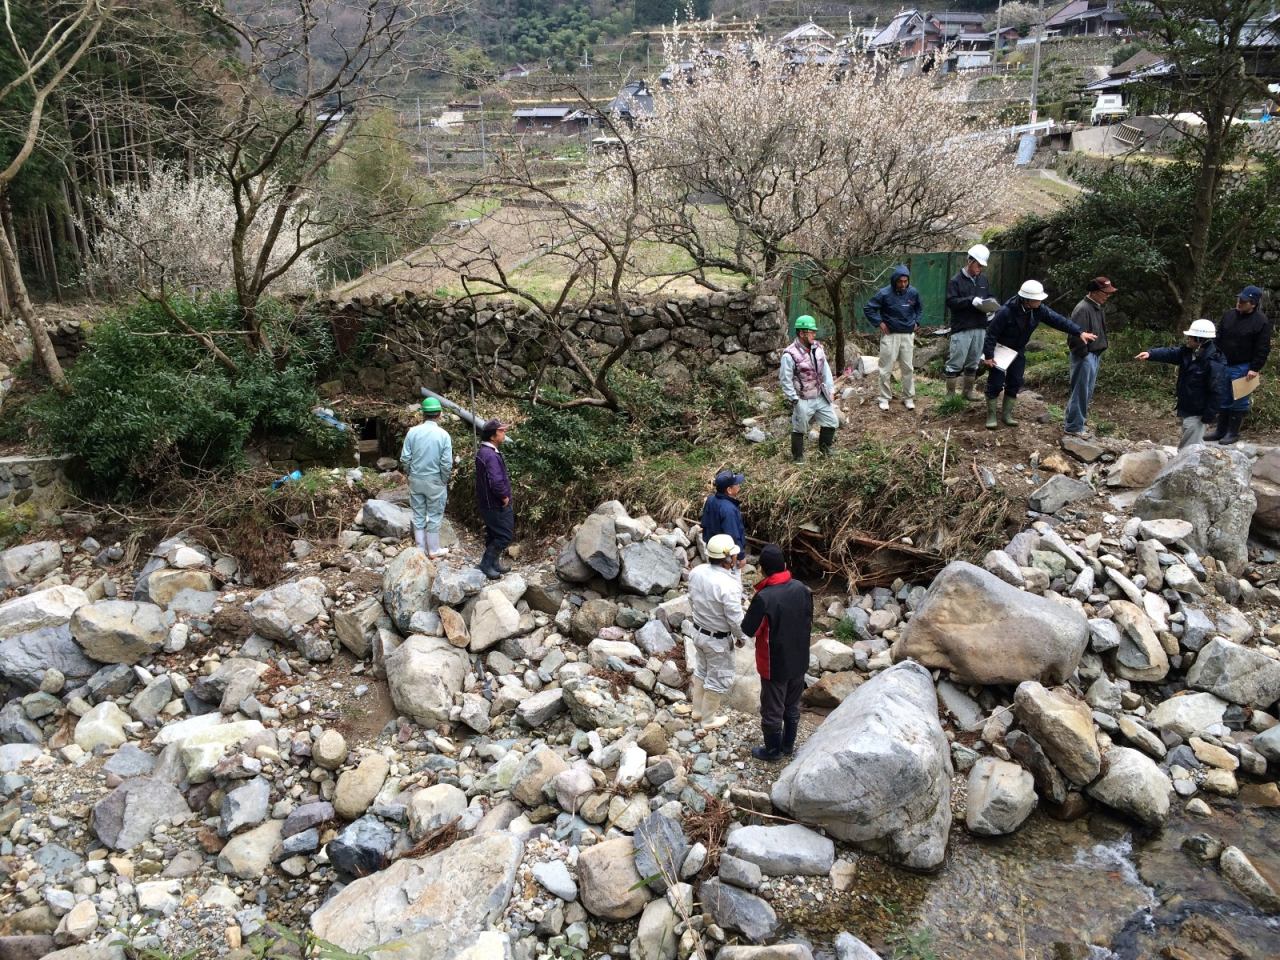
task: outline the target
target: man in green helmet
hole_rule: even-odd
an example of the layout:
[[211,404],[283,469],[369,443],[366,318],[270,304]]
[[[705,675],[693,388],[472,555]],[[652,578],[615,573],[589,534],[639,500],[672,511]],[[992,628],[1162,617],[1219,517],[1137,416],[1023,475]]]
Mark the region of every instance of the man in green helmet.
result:
[[816,421],[819,427],[819,453],[830,455],[839,422],[833,404],[834,386],[833,377],[822,347],[817,341],[817,329],[813,316],[805,315],[796,319],[795,326],[796,338],[783,352],[779,376],[783,394],[792,405],[791,448],[794,463],[803,463],[805,438],[810,422]]
[[440,545],[439,533],[444,514],[453,464],[452,438],[438,423],[442,410],[440,400],[428,396],[421,404],[424,422],[410,429],[405,439],[400,459],[402,469],[408,474],[414,533],[416,545],[434,559],[447,555],[448,550]]

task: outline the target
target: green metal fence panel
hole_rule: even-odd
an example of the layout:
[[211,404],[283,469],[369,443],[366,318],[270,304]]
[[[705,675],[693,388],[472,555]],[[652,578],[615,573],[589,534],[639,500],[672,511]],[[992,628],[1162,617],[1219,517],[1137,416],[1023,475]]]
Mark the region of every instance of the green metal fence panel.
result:
[[[853,278],[846,285],[845,314],[850,331],[868,330],[869,326],[863,315],[863,306],[880,288],[888,284],[892,271],[905,262],[911,272],[911,281],[921,294],[923,313],[922,325],[928,327],[946,326],[950,319],[945,306],[945,287],[950,278],[966,264],[967,256],[963,250],[911,254],[904,257],[875,256],[858,258]],[[814,276],[818,269],[812,261],[801,261],[794,264],[787,278],[785,291],[792,336],[796,317],[807,314],[816,318],[821,338],[832,334],[832,325],[823,308],[825,296]],[[1019,250],[992,250],[986,272],[991,282],[993,294],[1002,303],[1015,294],[1023,279],[1023,252]]]

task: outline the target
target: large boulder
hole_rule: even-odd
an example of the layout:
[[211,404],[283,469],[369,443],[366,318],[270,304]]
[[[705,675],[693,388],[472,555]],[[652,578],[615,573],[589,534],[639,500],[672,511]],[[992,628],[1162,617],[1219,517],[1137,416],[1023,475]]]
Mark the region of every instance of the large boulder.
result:
[[13,547],[0,553],[0,590],[24,583],[35,582],[62,566],[63,557],[60,545],[55,541],[41,541]]
[[1151,485],[1159,473],[1169,462],[1170,456],[1161,449],[1148,449],[1150,450],[1135,451],[1122,454],[1108,470],[1106,482],[1109,487],[1132,488],[1145,488]]
[[582,850],[577,866],[581,903],[593,916],[610,921],[627,920],[639,914],[653,895],[648,885],[642,885],[635,861],[633,840],[629,837],[617,837]]
[[757,865],[765,876],[827,876],[835,860],[835,844],[828,838],[800,824],[791,824],[782,826],[744,826],[729,835],[726,851],[730,855]]
[[1102,757],[1102,776],[1086,789],[1088,794],[1101,803],[1134,818],[1146,826],[1159,827],[1168,817],[1174,785],[1153,760],[1137,750],[1123,747],[1111,747]]
[[362,659],[368,656],[378,635],[378,621],[384,617],[383,606],[374,597],[368,597],[351,608],[335,611],[333,618],[335,632],[343,645],[355,656]]
[[1254,649],[1243,646],[1217,636],[1200,650],[1187,676],[1187,684],[1190,688],[1211,693],[1231,703],[1266,710],[1280,698],[1280,663]]
[[1111,602],[1114,623],[1119,631],[1119,643],[1115,651],[1115,668],[1118,676],[1127,680],[1146,682],[1158,682],[1166,676],[1170,666],[1167,654],[1149,618],[1143,609],[1129,601],[1117,599]]
[[404,507],[383,500],[373,499],[363,505],[361,523],[366,531],[378,537],[389,537],[399,540],[407,538],[412,534],[412,513]]
[[947,669],[961,683],[1002,684],[1036,680],[1051,686],[1066,682],[1074,673],[1090,637],[1086,616],[1064,604],[1021,591],[975,565],[959,561],[951,563],[936,577],[914,615],[891,648],[894,661],[913,659],[927,667]]
[[1015,831],[1036,806],[1037,800],[1033,775],[1017,764],[991,757],[983,757],[971,768],[968,778],[966,808],[966,825],[970,832],[986,836],[1006,835]]
[[324,601],[326,590],[323,582],[317,577],[308,577],[298,581],[284,584],[264,592],[245,606],[251,625],[262,636],[272,640],[285,641],[292,637],[295,626],[300,627],[309,623],[325,612]]
[[33,690],[39,687],[49,669],[58,669],[67,681],[83,681],[94,675],[102,665],[89,658],[72,637],[69,624],[54,627],[45,627],[7,638],[0,642],[0,674],[10,681]]
[[168,625],[163,612],[156,604],[114,600],[105,600],[80,606],[72,615],[70,622],[71,634],[89,656],[104,663],[134,664],[159,650],[168,636]]
[[1091,485],[1062,474],[1056,474],[1032,493],[1029,499],[1031,509],[1041,513],[1054,514],[1070,503],[1094,497],[1095,491]]
[[600,598],[585,601],[573,615],[571,622],[571,633],[574,640],[584,645],[588,644],[599,635],[603,628],[614,625],[618,611],[618,605],[612,601]]
[[520,633],[520,614],[503,591],[494,586],[481,593],[472,611],[469,626],[469,649],[476,653],[484,652],[504,640]]
[[448,721],[455,693],[460,692],[470,663],[466,651],[453,646],[445,638],[416,635],[410,637],[386,658],[385,664],[388,687],[397,711],[426,726],[434,726]]
[[154,827],[161,823],[169,824],[174,817],[188,817],[191,812],[182,794],[172,785],[162,780],[147,778],[137,778],[126,781],[106,795],[92,809],[92,827],[99,840],[108,847],[118,850],[128,850],[151,838]]
[[592,513],[580,526],[574,538],[574,549],[581,560],[593,571],[606,579],[615,579],[620,571],[620,559],[617,547],[615,521],[613,515]]
[[862,684],[830,714],[779,777],[771,792],[774,805],[798,820],[823,827],[831,834],[914,869],[932,869],[942,863],[951,821],[950,778],[953,773],[949,747],[938,718],[936,695],[930,672],[917,663],[900,663]]
[[1221,724],[1229,703],[1210,693],[1193,693],[1173,697],[1157,705],[1147,717],[1151,725],[1162,731],[1170,731],[1184,738],[1190,738],[1211,727]]
[[627,592],[639,595],[662,595],[679,584],[683,565],[675,558],[671,549],[654,540],[645,540],[624,546],[621,552],[621,566],[620,585]]
[[67,624],[75,610],[90,602],[84,591],[72,586],[61,585],[14,598],[0,605],[0,640],[46,627],[55,627]]
[[1161,471],[1134,503],[1133,513],[1144,519],[1169,518],[1183,519],[1193,523],[1193,532],[1184,539],[1200,555],[1211,555],[1224,564],[1231,573],[1238,576],[1243,571],[1247,561],[1246,541],[1257,502],[1250,486],[1251,468],[1249,458],[1240,450],[1212,445],[1194,445],[1184,450]]
[[1092,781],[1099,773],[1101,758],[1094,730],[1091,710],[1085,702],[1077,699],[1065,688],[1049,689],[1034,681],[1021,683],[1015,692],[1014,712],[1017,719],[1042,747],[1048,756],[1069,779],[1082,786]]
[[[162,607],[168,608],[180,592],[188,590],[203,593],[214,591],[216,586],[211,574],[206,571],[190,569],[157,569],[148,576],[145,599]],[[134,599],[144,599],[139,597],[135,591]]]
[[1280,449],[1273,449],[1254,463],[1252,467],[1251,486],[1257,501],[1257,505],[1252,521],[1252,531],[1271,544],[1280,543]]
[[405,635],[411,632],[411,622],[414,613],[431,609],[431,587],[435,572],[434,566],[423,551],[413,547],[401,551],[386,567],[383,578],[383,603],[389,616],[398,630]]

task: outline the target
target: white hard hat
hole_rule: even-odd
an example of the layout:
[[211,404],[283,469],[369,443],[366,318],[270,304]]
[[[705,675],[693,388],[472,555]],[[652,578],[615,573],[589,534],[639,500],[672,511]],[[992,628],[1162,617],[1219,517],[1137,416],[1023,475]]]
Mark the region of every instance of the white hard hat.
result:
[[1019,297],[1027,300],[1036,301],[1042,301],[1046,299],[1047,295],[1042,284],[1036,280],[1028,280],[1023,283],[1018,292]]
[[978,262],[982,266],[987,266],[990,254],[989,248],[982,244],[976,244],[967,250],[967,256]]
[[718,534],[711,537],[706,546],[708,556],[712,559],[722,559],[736,555],[741,552],[731,535],[725,534]]
[[1190,328],[1183,332],[1185,336],[1194,337],[1205,339],[1212,339],[1216,338],[1216,328],[1214,323],[1207,319],[1197,319],[1191,324]]

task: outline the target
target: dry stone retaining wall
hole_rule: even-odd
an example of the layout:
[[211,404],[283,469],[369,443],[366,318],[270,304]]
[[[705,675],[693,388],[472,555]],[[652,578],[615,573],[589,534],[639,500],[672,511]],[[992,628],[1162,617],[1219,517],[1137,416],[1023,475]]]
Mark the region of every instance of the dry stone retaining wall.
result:
[[[353,375],[363,389],[412,389],[424,384],[435,389],[458,387],[480,369],[507,386],[525,383],[545,363],[544,384],[568,390],[571,382],[566,358],[545,336],[526,306],[509,299],[464,303],[406,296],[360,296],[344,302],[331,301],[323,309],[343,354],[361,362]],[[776,297],[715,293],[691,298],[637,303],[629,307],[627,317],[635,339],[624,365],[675,383],[688,382],[698,371],[714,366],[735,369],[749,379],[776,365],[787,342],[788,321]],[[608,354],[624,338],[620,316],[612,303],[594,302],[579,306],[570,316],[568,338],[580,354],[593,360]],[[339,380],[324,386],[333,393],[344,387]]]

